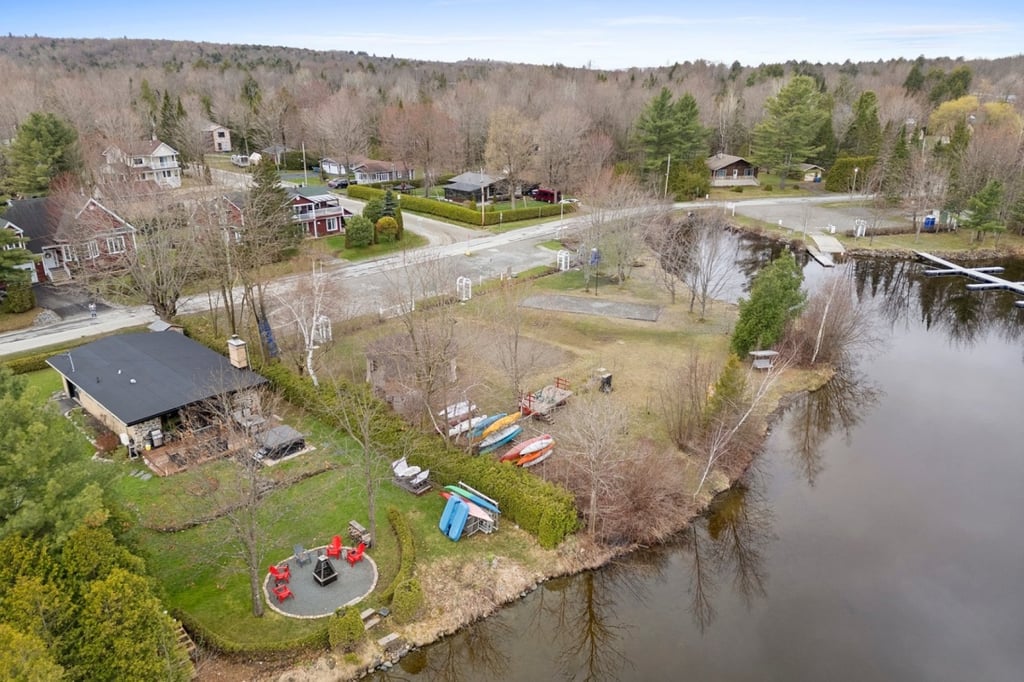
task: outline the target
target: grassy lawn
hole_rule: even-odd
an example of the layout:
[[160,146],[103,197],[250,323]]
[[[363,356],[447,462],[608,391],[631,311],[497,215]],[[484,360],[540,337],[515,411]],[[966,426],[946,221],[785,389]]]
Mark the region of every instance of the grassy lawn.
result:
[[27,373],[22,375],[27,381],[29,387],[39,391],[39,395],[47,397],[62,389],[62,382],[60,376],[55,370],[47,368],[47,369]]
[[406,229],[402,241],[376,244],[361,248],[345,249],[345,235],[334,235],[322,240],[334,256],[350,261],[361,261],[427,245],[428,239]]
[[970,252],[982,250],[997,250],[1018,254],[1024,254],[1024,237],[1016,234],[1005,234],[998,236],[998,242],[994,236],[988,235],[982,242],[976,241],[974,231],[959,230],[955,232],[944,232],[890,235],[862,238],[841,236],[840,240],[848,248],[884,250],[889,249],[904,249],[931,252]]
[[735,191],[734,188],[724,187],[711,188],[710,199],[717,201],[738,201],[744,199],[779,197],[812,196],[818,194],[809,190],[804,186],[814,183],[803,183],[792,180],[787,180],[785,189],[779,189],[780,180],[778,175],[762,173],[758,177],[758,186],[744,186],[738,189],[743,191]]

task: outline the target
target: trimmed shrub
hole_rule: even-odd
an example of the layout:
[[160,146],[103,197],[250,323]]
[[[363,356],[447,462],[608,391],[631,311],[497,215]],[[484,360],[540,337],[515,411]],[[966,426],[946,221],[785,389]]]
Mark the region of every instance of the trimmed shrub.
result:
[[379,195],[369,200],[364,207],[361,215],[368,220],[374,225],[384,216],[384,206],[383,195]]
[[[849,192],[854,189],[863,189],[869,173],[877,158],[873,156],[866,156],[862,157],[843,157],[837,158],[825,177],[825,190],[833,192]],[[857,188],[853,187],[855,174],[857,178]],[[857,173],[853,173],[856,167]]]
[[385,602],[391,599],[398,584],[412,578],[415,565],[415,546],[412,531],[407,519],[398,508],[392,506],[387,509],[389,523],[397,539],[400,555],[400,563],[398,572],[389,586],[381,592],[380,599]]
[[737,193],[741,193],[745,190],[743,186],[736,186],[731,189],[731,191]]
[[8,367],[14,374],[22,374],[41,370],[47,368],[46,360],[57,353],[48,351],[47,353],[29,355],[5,361],[4,365]]
[[332,649],[339,649],[343,652],[353,651],[365,636],[365,626],[356,608],[351,606],[342,608],[332,616],[328,625],[328,640]]
[[374,226],[372,222],[363,216],[354,216],[346,221],[346,225],[345,244],[346,248],[361,248],[369,246],[373,243],[374,233]]
[[425,602],[422,587],[417,578],[412,578],[397,584],[392,601],[392,613],[396,623],[403,624],[413,622],[419,615]]
[[383,216],[376,222],[375,229],[377,243],[389,243],[397,240],[398,230],[398,225],[396,220],[390,216]]

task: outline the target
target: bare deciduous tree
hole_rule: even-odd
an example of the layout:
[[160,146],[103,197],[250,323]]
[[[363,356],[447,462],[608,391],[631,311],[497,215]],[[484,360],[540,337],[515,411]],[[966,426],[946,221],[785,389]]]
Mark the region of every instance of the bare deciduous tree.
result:
[[421,167],[424,172],[424,187],[428,192],[433,183],[437,168],[449,168],[458,157],[457,142],[454,123],[446,114],[431,103],[420,103],[387,108],[383,113],[380,124],[380,132],[385,148],[392,158],[403,162],[408,168]]
[[[183,414],[181,431],[187,457],[201,460],[226,456],[234,466],[227,468],[206,468],[186,490],[192,496],[214,509],[217,516],[224,519],[230,531],[224,538],[224,546],[229,554],[243,564],[248,578],[253,616],[260,617],[264,614],[264,603],[261,593],[264,570],[265,550],[268,543],[267,530],[276,520],[266,516],[269,507],[263,503],[274,487],[274,482],[263,474],[263,465],[253,457],[259,447],[259,442],[254,432],[241,425],[232,415],[243,406],[256,413],[269,414],[273,412],[274,396],[265,390],[242,394],[226,393],[220,397],[192,407]],[[280,518],[286,514],[285,506],[275,506],[274,513]],[[230,388],[230,379],[224,377],[223,384]]]
[[514,210],[515,206],[515,195],[519,188],[523,174],[529,166],[535,150],[534,132],[530,121],[524,118],[522,114],[514,109],[506,107],[496,111],[491,115],[485,152],[485,160],[488,167],[502,174],[508,186],[508,191]]
[[690,312],[694,311],[695,304],[699,304],[699,319],[704,320],[708,307],[729,282],[731,266],[735,261],[739,245],[728,237],[726,221],[716,213],[704,211],[696,213],[680,226],[679,236],[684,245],[684,261],[680,263],[682,276],[690,292]]

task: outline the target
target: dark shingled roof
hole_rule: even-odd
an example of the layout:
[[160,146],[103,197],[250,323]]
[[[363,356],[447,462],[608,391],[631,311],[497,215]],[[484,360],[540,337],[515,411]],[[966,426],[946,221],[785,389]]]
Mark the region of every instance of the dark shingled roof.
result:
[[175,411],[184,406],[220,395],[264,384],[267,380],[252,370],[233,368],[228,359],[179,333],[169,331],[125,334],[107,337],[84,345],[48,359],[47,363],[125,423],[129,425]]

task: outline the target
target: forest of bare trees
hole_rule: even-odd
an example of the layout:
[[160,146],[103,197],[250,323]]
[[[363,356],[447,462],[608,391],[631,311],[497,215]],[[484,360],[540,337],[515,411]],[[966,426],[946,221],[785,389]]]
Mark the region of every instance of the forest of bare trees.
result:
[[[77,131],[86,183],[106,146],[161,133],[187,157],[198,151],[198,121],[207,118],[230,128],[237,148],[243,152],[275,143],[344,160],[363,153],[414,167],[420,176],[486,168],[579,193],[607,166],[640,172],[660,165],[638,136],[637,121],[663,88],[700,118],[689,122],[700,154],[720,152],[757,158],[755,127],[764,123],[766,106],[796,74],[813,78],[828,114],[828,128],[809,146],[815,158],[864,151],[862,105],[870,103],[871,129],[884,132],[883,140],[867,142],[882,160],[864,181],[884,185],[885,168],[906,186],[887,191],[920,198],[924,181],[912,153],[889,164],[899,132],[921,131],[936,114],[934,129],[947,131],[950,144],[958,143],[948,103],[973,96],[978,112],[969,115],[971,143],[953,150],[958,169],[953,180],[927,183],[928,194],[947,186],[962,204],[991,180],[1003,182],[1003,217],[1008,219],[1021,190],[1010,174],[1020,170],[1021,128],[1016,104],[1024,87],[1024,57],[966,61],[951,59],[832,64],[791,63],[748,66],[695,61],[664,67],[610,71],[478,61],[440,63],[376,57],[361,53],[151,40],[95,40],[0,37],[0,140],[13,140],[32,111],[53,112]],[[647,176],[649,186],[661,181]]]

